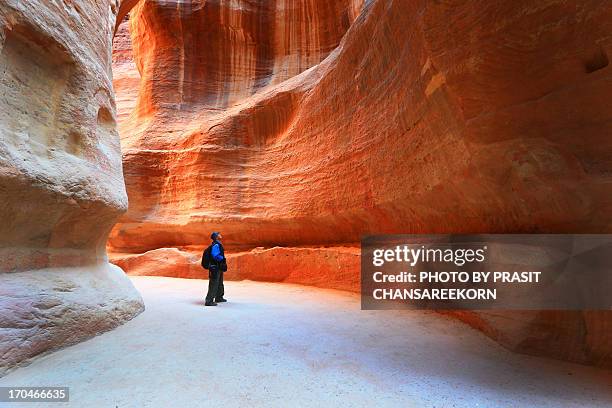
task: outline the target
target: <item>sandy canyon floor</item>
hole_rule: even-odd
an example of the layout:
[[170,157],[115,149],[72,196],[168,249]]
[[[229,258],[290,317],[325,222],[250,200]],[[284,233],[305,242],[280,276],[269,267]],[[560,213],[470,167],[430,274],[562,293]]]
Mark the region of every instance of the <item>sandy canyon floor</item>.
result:
[[204,308],[203,299],[207,281],[151,277],[132,277],[133,281],[144,297],[147,311],[123,326],[82,343],[42,357],[0,379],[0,386],[70,386],[70,403],[41,404],[37,406],[106,407],[288,407],[323,406],[364,407],[612,407],[612,372],[563,362],[510,353],[476,331],[456,321],[432,312],[412,311],[361,311],[357,294],[292,285],[249,282],[230,282],[225,285],[229,303]]

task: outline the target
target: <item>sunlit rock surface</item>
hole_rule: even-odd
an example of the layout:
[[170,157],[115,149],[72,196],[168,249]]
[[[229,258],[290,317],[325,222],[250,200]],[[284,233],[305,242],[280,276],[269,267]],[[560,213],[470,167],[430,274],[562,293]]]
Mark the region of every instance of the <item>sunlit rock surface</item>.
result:
[[129,15],[119,25],[113,39],[112,60],[113,84],[116,96],[116,109],[118,129],[121,135],[126,133],[122,131],[121,126],[127,124],[127,119],[136,106],[140,81],[140,74],[133,59],[133,55],[131,39],[129,28]]
[[111,80],[111,41],[117,2],[85,1],[1,0],[0,5],[0,211],[0,376],[9,368],[39,353],[71,344],[112,328],[131,318],[143,309],[142,299],[120,269],[108,263],[105,246],[108,234],[117,219],[127,209],[127,198],[123,182],[119,139],[116,128],[114,95]]
[[[227,254],[228,271],[224,275],[225,280],[250,280],[304,284],[313,286],[359,292],[360,278],[359,274],[360,260],[360,248],[345,247],[310,248],[279,247],[267,248],[255,248],[250,251],[233,252]],[[208,279],[208,272],[201,267],[201,252],[190,248],[181,250],[176,248],[160,248],[140,254],[129,254],[111,253],[111,262],[119,266],[131,275],[160,276],[199,279]]]
[[[609,96],[612,92],[609,58],[611,50],[612,11],[606,1],[503,2],[499,1],[445,2],[384,0],[360,1],[183,2],[142,0],[129,16],[133,59],[141,77],[137,101],[126,99],[136,106],[121,124],[125,178],[131,207],[111,234],[109,248],[118,253],[145,254],[159,248],[198,247],[192,253],[195,260],[213,230],[222,230],[228,253],[250,253],[254,247],[285,247],[295,261],[290,264],[245,262],[235,277],[280,280],[304,262],[291,248],[357,244],[361,236],[368,233],[611,232],[612,176]],[[610,366],[609,313],[526,312],[492,315],[472,313],[462,317],[513,350]],[[340,287],[335,269],[322,268],[318,284]],[[355,266],[352,273],[342,273],[345,288],[353,291],[360,270]],[[268,259],[271,253],[264,250],[247,256]],[[299,283],[314,283],[305,273]],[[134,71],[116,81],[135,77]]]

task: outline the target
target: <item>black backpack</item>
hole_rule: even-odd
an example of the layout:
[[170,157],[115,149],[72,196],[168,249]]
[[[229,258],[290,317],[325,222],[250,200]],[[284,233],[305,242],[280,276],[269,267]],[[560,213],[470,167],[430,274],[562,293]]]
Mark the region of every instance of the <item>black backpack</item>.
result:
[[212,258],[211,253],[213,243],[204,250],[201,262],[201,265],[204,269],[208,270],[210,267],[211,262]]

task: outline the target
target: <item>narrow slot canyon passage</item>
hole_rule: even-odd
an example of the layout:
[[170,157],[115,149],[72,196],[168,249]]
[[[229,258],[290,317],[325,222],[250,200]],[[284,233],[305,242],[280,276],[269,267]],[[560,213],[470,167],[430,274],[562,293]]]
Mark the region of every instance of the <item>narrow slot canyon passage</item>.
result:
[[477,331],[451,318],[427,311],[361,311],[357,295],[346,292],[295,285],[244,281],[227,283],[227,291],[232,295],[231,302],[203,310],[202,301],[207,281],[159,277],[131,277],[147,308],[141,315],[116,329],[74,346],[46,356],[0,379],[0,386],[12,385],[64,384],[70,386],[70,406],[89,407],[178,407],[214,405],[232,407],[259,406],[273,407],[330,405],[344,407],[394,406],[401,407],[610,407],[612,375],[606,370],[509,352]]
[[[402,310],[364,310],[363,237],[425,235],[477,237],[492,234],[609,235],[612,231],[612,110],[608,101],[612,91],[612,8],[606,0],[531,1],[319,0],[0,0],[0,218],[0,378],[0,387],[69,387],[69,402],[30,402],[27,407],[308,407],[612,407],[612,308],[520,308],[419,308],[409,300]],[[563,249],[520,243],[519,258],[507,257],[515,270],[541,255],[551,269],[577,263],[592,272],[604,257],[587,245]],[[223,272],[226,302],[205,301],[210,274],[200,263],[215,231],[221,231],[227,271]],[[612,283],[604,276],[600,289]]]

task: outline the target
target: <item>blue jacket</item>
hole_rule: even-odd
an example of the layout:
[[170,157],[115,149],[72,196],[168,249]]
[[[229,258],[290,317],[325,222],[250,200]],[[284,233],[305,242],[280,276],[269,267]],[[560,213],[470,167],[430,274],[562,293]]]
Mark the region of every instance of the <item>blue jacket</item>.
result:
[[223,247],[219,242],[215,241],[211,249],[211,255],[213,259],[220,262],[221,261],[225,259],[224,256],[224,251]]

